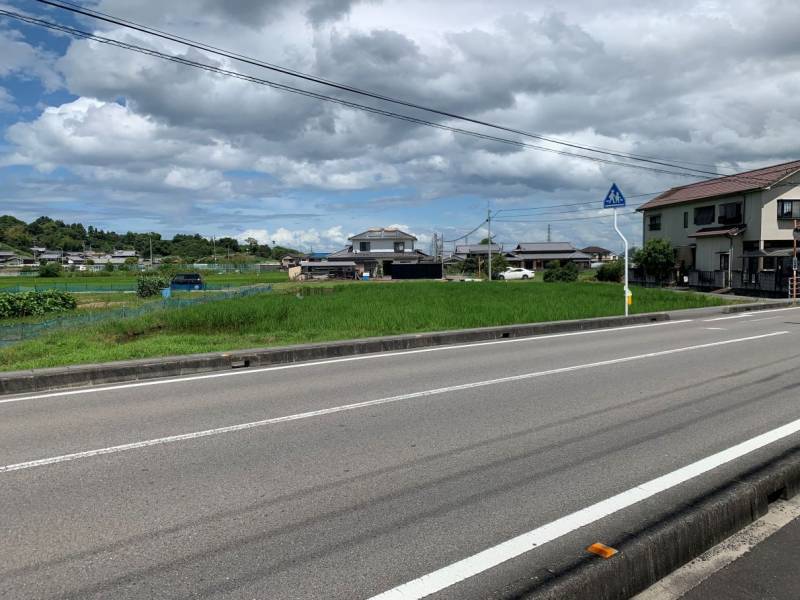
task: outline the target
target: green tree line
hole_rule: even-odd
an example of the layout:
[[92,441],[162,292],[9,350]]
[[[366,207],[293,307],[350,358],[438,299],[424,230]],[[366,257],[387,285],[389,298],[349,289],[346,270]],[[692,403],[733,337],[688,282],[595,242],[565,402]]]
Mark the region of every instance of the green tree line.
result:
[[31,247],[38,246],[53,250],[110,252],[119,249],[135,250],[142,256],[149,257],[151,241],[153,254],[157,257],[176,257],[195,260],[216,255],[221,261],[229,256],[233,259],[262,258],[280,259],[287,254],[296,253],[294,249],[278,246],[271,247],[260,243],[255,238],[248,238],[243,244],[231,237],[222,237],[215,240],[196,234],[177,234],[171,239],[163,239],[160,233],[154,232],[139,233],[130,231],[122,234],[76,223],[70,224],[44,216],[28,223],[9,215],[2,215],[0,219],[0,242],[17,249],[24,254],[28,254]]

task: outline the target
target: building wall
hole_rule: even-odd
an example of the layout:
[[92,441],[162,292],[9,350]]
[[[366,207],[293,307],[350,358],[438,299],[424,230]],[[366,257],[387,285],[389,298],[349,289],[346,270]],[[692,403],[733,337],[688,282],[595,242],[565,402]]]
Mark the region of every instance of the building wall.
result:
[[[699,238],[697,241],[695,270],[704,271],[713,271],[720,270],[720,254],[729,252],[731,247],[731,242],[730,238],[723,236],[713,236],[715,237]],[[741,270],[742,238],[737,236],[733,241],[733,257],[732,270]]]
[[395,241],[402,241],[405,245],[404,252],[413,252],[414,248],[414,240],[375,239],[363,240],[352,239],[353,249],[353,253],[358,253],[361,240],[370,242],[370,252],[394,252],[394,245]]
[[[683,261],[690,268],[691,246],[697,244],[695,270],[717,270],[719,266],[718,251],[727,250],[730,244],[728,238],[698,238],[690,237],[702,228],[719,226],[719,206],[733,202],[742,202],[743,220],[747,227],[742,236],[736,238],[734,246],[734,269],[740,269],[742,240],[749,241],[760,239],[763,208],[761,192],[734,195],[712,199],[704,199],[682,204],[651,209],[643,212],[644,243],[651,239],[666,239],[676,248],[679,261]],[[715,222],[705,225],[694,225],[694,208],[715,205]],[[649,219],[650,215],[661,215],[661,231],[649,231]],[[684,213],[688,213],[688,226],[684,228]],[[777,215],[777,203],[773,209]]]
[[763,204],[761,212],[761,224],[760,231],[762,240],[792,240],[793,220],[777,219],[778,200],[800,200],[800,175],[797,174],[763,193]]

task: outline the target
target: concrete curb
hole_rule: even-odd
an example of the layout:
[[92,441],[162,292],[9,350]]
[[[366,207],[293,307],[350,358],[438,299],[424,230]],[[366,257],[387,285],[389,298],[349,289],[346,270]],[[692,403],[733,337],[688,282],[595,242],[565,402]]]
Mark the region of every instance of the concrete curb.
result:
[[0,395],[40,392],[55,389],[171,377],[241,368],[267,366],[350,356],[371,353],[460,344],[490,340],[582,331],[678,319],[769,309],[789,305],[784,301],[773,301],[684,310],[667,313],[650,313],[625,317],[610,317],[503,326],[359,339],[325,343],[296,345],[277,348],[261,348],[113,362],[19,371],[0,372]]
[[620,552],[608,561],[588,556],[530,589],[517,591],[503,596],[506,600],[561,600],[566,598],[577,600],[623,600],[643,591],[675,570],[766,514],[771,502],[780,498],[788,499],[800,492],[800,449],[795,448],[756,468],[730,483],[688,503],[659,522],[641,531],[627,534],[624,538],[610,543]]
[[360,339],[326,343],[297,345],[275,348],[263,348],[82,365],[0,373],[0,395],[25,393],[63,388],[186,375],[237,368],[260,367],[373,353],[458,344],[500,339],[582,331],[656,322],[669,320],[667,313],[651,313],[626,317],[612,317],[480,328]]

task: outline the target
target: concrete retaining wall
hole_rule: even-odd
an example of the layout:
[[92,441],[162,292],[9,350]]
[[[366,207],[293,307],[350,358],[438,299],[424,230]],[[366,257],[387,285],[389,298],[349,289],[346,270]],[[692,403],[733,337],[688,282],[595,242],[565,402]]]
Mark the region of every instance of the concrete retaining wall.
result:
[[800,448],[786,453],[726,486],[688,504],[660,522],[642,531],[630,533],[623,539],[613,541],[609,544],[620,552],[609,560],[588,556],[533,588],[526,590],[517,590],[503,597],[507,599],[546,600],[623,600],[643,591],[670,573],[767,513],[770,501],[780,498],[789,498],[800,492]]
[[0,395],[35,392],[53,389],[185,375],[236,368],[259,367],[364,354],[369,353],[468,343],[480,341],[599,329],[670,320],[666,312],[626,317],[613,317],[494,327],[362,339],[328,343],[295,345],[282,348],[266,348],[125,361],[0,373]]

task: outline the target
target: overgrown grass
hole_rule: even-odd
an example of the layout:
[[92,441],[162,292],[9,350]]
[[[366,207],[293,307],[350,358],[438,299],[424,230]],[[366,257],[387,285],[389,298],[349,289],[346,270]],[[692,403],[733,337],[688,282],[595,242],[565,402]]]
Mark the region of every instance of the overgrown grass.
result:
[[[118,285],[134,286],[138,272],[123,272],[112,272],[107,275],[98,274],[88,275],[78,272],[73,273],[67,272],[56,278],[45,278],[25,275],[0,277],[0,289],[18,286],[51,286],[68,285],[72,286],[86,284],[88,287]],[[217,273],[201,271],[202,276],[206,282],[218,285],[249,285],[289,281],[286,271],[277,271],[257,273]]]
[[[616,315],[622,313],[622,287],[615,284],[579,283],[558,283],[535,285],[528,282],[409,282],[379,285],[372,282],[334,286],[333,292],[299,298],[293,293],[273,293],[153,313],[141,318],[116,320],[78,331],[64,330],[42,338],[0,350],[0,369],[7,370],[245,348],[405,333]],[[635,288],[632,312],[638,313],[718,305],[726,303],[715,297],[655,289]]]

